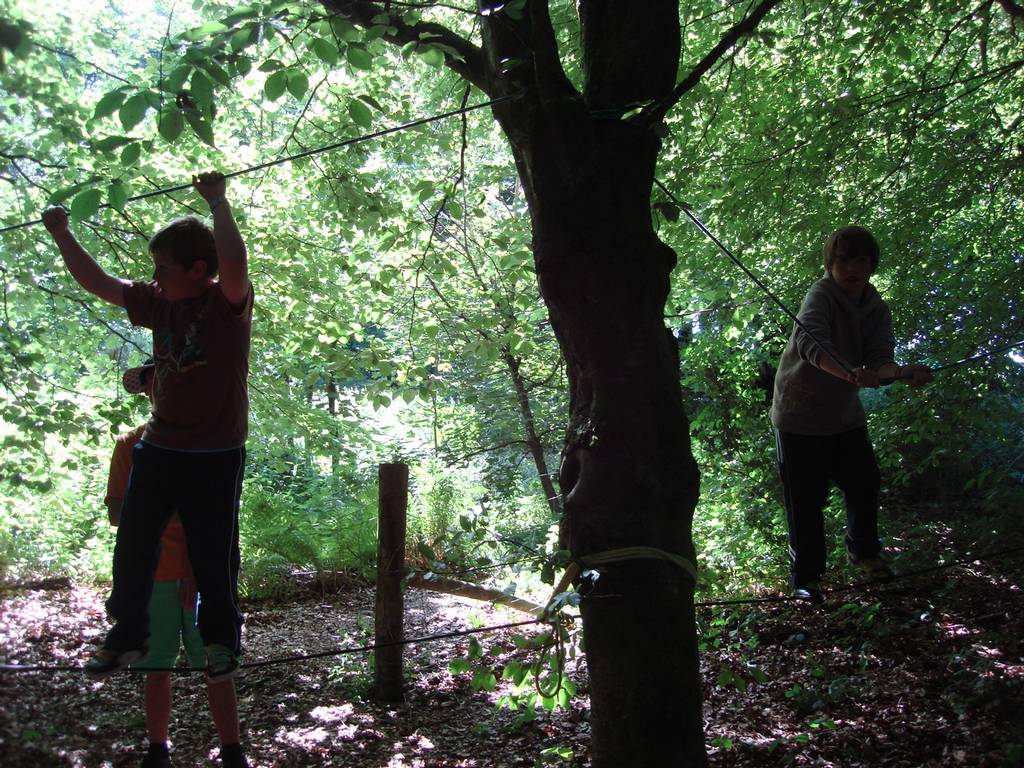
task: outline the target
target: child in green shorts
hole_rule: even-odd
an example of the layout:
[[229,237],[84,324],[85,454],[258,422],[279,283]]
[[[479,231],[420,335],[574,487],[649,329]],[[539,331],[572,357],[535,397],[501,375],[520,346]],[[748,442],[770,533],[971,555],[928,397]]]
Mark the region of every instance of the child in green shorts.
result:
[[[135,663],[132,668],[140,671],[153,670],[146,675],[144,690],[145,715],[149,747],[141,768],[166,768],[172,765],[169,752],[168,737],[171,708],[171,673],[166,670],[175,666],[183,643],[190,667],[206,667],[206,653],[196,622],[197,591],[189,560],[184,530],[176,514],[167,525],[160,542],[160,554],[149,606],[150,623],[149,652],[144,661]],[[236,693],[233,678],[223,678],[206,682],[210,710],[220,738],[222,765],[233,768],[247,765],[240,743]],[[111,525],[119,525],[121,505],[132,466],[132,451],[141,438],[145,424],[117,438],[111,463],[105,500]],[[125,373],[124,383],[128,392],[149,394],[152,382],[153,365],[145,365]]]

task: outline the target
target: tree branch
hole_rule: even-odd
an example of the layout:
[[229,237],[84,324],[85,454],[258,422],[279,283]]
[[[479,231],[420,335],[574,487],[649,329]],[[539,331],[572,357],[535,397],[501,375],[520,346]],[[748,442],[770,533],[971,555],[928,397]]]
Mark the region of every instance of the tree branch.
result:
[[638,121],[648,124],[659,123],[671,108],[681,99],[683,95],[696,86],[702,76],[731,48],[744,36],[753,32],[762,20],[775,5],[779,4],[782,0],[764,0],[745,18],[729,29],[719,42],[690,72],[685,78],[676,85],[669,96],[645,108],[638,117]]
[[413,42],[426,45],[439,44],[456,51],[461,60],[447,51],[443,51],[446,66],[484,92],[491,96],[482,50],[442,25],[429,22],[407,23],[401,15],[389,11],[382,5],[364,0],[321,0],[326,8],[360,27],[367,28],[380,25],[373,20],[383,15],[388,15],[390,25],[396,32],[383,34],[384,40],[400,46]]
[[1024,20],[1024,6],[1022,6],[1012,0],[997,0],[997,1],[1007,14],[1016,19]]

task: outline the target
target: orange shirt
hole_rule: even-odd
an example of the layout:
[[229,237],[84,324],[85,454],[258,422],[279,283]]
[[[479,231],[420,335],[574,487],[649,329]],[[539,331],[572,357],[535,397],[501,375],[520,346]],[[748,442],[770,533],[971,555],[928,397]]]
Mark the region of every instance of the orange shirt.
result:
[[[171,581],[191,578],[192,574],[183,527],[176,513],[165,529],[160,544],[160,555],[154,581]],[[109,472],[105,505],[116,499],[123,499],[132,464],[132,449],[139,441],[147,425],[143,425],[118,437],[116,441]]]

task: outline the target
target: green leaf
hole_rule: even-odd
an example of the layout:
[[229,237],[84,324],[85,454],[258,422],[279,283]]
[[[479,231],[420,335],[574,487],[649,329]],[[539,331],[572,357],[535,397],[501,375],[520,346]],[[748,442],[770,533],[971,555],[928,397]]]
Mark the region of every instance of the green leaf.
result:
[[360,34],[358,29],[348,21],[340,16],[333,16],[330,21],[331,28],[336,36],[341,40],[348,42],[360,39]]
[[190,83],[191,85],[191,93],[198,106],[206,115],[210,115],[214,97],[214,84],[203,72],[197,69],[193,72]]
[[238,30],[232,34],[229,40],[229,44],[232,51],[236,53],[247,47],[257,40],[258,34],[258,25],[251,25]]
[[135,141],[129,137],[121,136],[109,136],[92,143],[92,147],[96,150],[102,152],[111,152]]
[[172,143],[177,139],[183,130],[184,124],[182,113],[177,109],[172,107],[160,114],[159,119],[158,132],[167,142]]
[[357,69],[367,70],[372,69],[373,63],[373,57],[371,53],[364,48],[351,45],[346,49],[346,57],[349,63]]
[[231,77],[226,70],[217,63],[211,60],[207,60],[199,65],[209,74],[211,78],[222,86],[229,87],[233,84]]
[[97,188],[90,188],[78,194],[71,203],[70,214],[72,219],[78,222],[86,220],[94,216],[99,209],[101,202],[101,190]]
[[370,109],[362,102],[358,100],[353,100],[349,102],[348,113],[354,123],[364,128],[372,128],[372,114]]
[[123,212],[124,208],[128,201],[129,193],[127,186],[120,179],[116,179],[108,186],[107,193],[107,199],[111,206],[120,212]]
[[287,87],[288,75],[288,71],[278,71],[267,78],[264,87],[264,96],[269,101],[275,101],[283,95]]
[[241,21],[248,19],[254,19],[259,16],[260,10],[257,6],[249,5],[242,5],[233,9],[230,14],[223,19],[224,23],[230,25],[234,25]]
[[316,38],[310,46],[316,56],[325,63],[331,66],[336,65],[339,59],[339,51],[338,47],[334,42],[324,38]]
[[122,151],[120,157],[120,163],[122,167],[127,168],[135,164],[140,159],[142,148],[140,143],[135,142],[126,146]]
[[89,180],[69,187],[58,190],[51,195],[48,199],[48,205],[57,205],[77,194],[82,190],[88,188],[95,180],[95,176]]
[[220,22],[212,21],[195,28],[189,30],[181,34],[182,39],[194,42],[213,35],[229,31],[230,27]]
[[135,95],[128,99],[120,108],[118,112],[121,123],[125,131],[129,131],[141,122],[144,118],[150,106],[148,95],[144,92]]
[[436,67],[442,67],[445,62],[444,54],[436,48],[429,47],[419,51],[418,54],[422,61],[431,66]]
[[193,68],[190,64],[181,64],[172,71],[163,82],[162,86],[162,90],[169,93],[176,94],[182,90]]
[[301,99],[306,93],[309,87],[308,77],[302,71],[293,70],[288,73],[287,82],[287,90],[297,99]]
[[186,113],[185,117],[196,135],[205,143],[212,147],[215,147],[214,133],[211,126],[199,115],[191,111]]
[[103,96],[96,105],[94,110],[93,119],[100,119],[112,115],[123,103],[126,96],[123,87],[107,93]]

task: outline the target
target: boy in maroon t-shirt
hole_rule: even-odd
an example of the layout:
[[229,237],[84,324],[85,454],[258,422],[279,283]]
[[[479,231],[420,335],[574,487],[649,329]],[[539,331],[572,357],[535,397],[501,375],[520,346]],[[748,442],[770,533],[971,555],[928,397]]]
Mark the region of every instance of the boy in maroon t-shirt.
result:
[[145,656],[149,631],[148,609],[160,538],[174,509],[179,511],[198,588],[203,597],[198,613],[198,624],[206,650],[208,678],[215,680],[234,676],[239,664],[241,616],[237,608],[238,546],[237,518],[244,466],[248,408],[247,384],[253,292],[248,276],[246,248],[225,198],[225,175],[213,171],[193,177],[193,186],[209,205],[214,225],[212,229],[193,216],[175,220],[158,232],[148,244],[154,265],[153,282],[129,282],[108,275],[79,244],[69,228],[67,213],[62,207],[45,210],[43,220],[73,277],[83,288],[106,301],[125,308],[132,323],[153,330],[154,381],[152,418],[134,452],[132,473],[125,495],[114,553],[113,588],[106,605],[114,623],[102,647],[85,664],[88,676],[101,679]]

